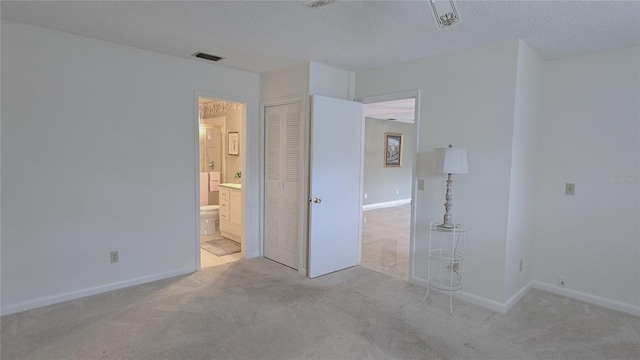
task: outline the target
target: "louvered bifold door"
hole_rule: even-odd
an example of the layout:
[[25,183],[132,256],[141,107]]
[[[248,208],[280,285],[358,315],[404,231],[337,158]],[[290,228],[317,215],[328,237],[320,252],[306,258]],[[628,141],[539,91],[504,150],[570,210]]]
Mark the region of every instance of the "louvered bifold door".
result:
[[301,193],[302,155],[301,108],[300,103],[267,107],[265,114],[265,180],[265,212],[264,235],[264,256],[268,258],[293,268],[298,269],[299,253],[299,245],[302,234],[301,209]]

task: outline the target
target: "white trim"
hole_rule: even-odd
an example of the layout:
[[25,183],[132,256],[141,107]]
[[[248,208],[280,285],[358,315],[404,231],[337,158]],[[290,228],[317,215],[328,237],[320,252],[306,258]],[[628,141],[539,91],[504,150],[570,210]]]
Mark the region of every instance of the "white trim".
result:
[[363,102],[361,103],[365,104],[390,101],[407,99],[412,98],[416,98],[416,108],[418,107],[418,103],[420,92],[420,90],[410,90],[408,91],[378,95],[366,96],[356,101]]
[[556,285],[533,280],[533,288],[545,291],[577,300],[596,305],[637,316],[640,316],[640,306],[633,305],[589,294],[566,288],[561,288]]
[[[471,303],[502,314],[506,313],[504,304],[476,295],[464,291],[453,296],[459,299],[461,294],[462,295],[463,300]],[[417,285],[426,289],[429,283],[423,278],[415,277],[409,281],[412,284]],[[446,291],[441,291],[439,292],[447,296]]]
[[[360,264],[362,260],[362,251],[363,229],[363,222],[364,200],[362,195],[364,191],[364,178],[365,156],[365,141],[366,143],[365,124],[364,107],[362,103],[360,103],[361,117],[360,129],[361,133],[360,139],[360,168],[359,175],[360,179],[359,184],[359,194],[362,194],[359,197],[359,208],[363,209],[363,211],[360,211],[358,215],[358,234],[357,257],[357,263]],[[351,94],[351,88],[350,90],[350,96]]]
[[[459,299],[461,294],[464,301],[468,302],[485,308],[499,313],[506,313],[505,305],[493,300],[482,297],[463,291],[454,296]],[[417,285],[426,289],[428,282],[425,278],[413,277],[410,281],[411,284]],[[446,295],[446,291],[441,291],[439,292]]]
[[409,199],[403,199],[385,202],[371,204],[363,205],[362,208],[363,211],[367,211],[377,209],[393,207],[399,206],[412,203],[411,202],[411,198],[407,198]]
[[195,266],[197,270],[201,269],[200,231],[200,157],[200,138],[199,133],[200,119],[199,100],[201,96],[198,91],[194,91],[195,101],[195,112],[194,110],[195,117],[194,146],[194,172],[195,185],[194,189],[195,195],[195,221]]
[[502,305],[503,311],[499,311],[503,314],[507,312],[524,297],[533,286],[532,282],[529,282],[504,303]]
[[[465,301],[488,309],[502,314],[506,313],[515,305],[532,289],[540,290],[595,305],[637,316],[640,316],[640,306],[636,306],[584,293],[569,289],[559,287],[555,285],[534,280],[526,285],[510,298],[506,302],[502,303],[463,291],[462,294]],[[428,284],[427,280],[423,278],[412,278],[409,283],[426,288]]]
[[50,305],[94,295],[138,285],[165,279],[189,274],[197,271],[197,267],[189,267],[158,274],[150,275],[115,283],[90,288],[61,294],[49,297],[28,301],[13,305],[3,307],[0,311],[2,316]]
[[502,314],[506,313],[507,309],[504,303],[502,303],[473,294],[463,291],[462,293],[464,300],[475,305],[477,305],[496,312]]

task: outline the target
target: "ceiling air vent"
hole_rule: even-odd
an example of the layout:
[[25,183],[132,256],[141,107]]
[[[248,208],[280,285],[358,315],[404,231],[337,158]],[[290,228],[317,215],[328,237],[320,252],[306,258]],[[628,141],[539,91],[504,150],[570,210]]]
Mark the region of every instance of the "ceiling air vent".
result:
[[317,0],[309,2],[305,5],[309,8],[318,8],[329,4],[335,1],[336,0]]
[[217,56],[204,53],[200,52],[198,52],[192,55],[196,57],[216,62],[224,58]]

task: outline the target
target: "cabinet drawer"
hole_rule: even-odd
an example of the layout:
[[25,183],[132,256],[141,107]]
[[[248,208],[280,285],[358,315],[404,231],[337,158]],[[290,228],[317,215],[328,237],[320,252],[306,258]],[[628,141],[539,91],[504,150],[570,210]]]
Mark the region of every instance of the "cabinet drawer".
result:
[[219,204],[219,215],[226,214],[228,217],[230,208],[229,203],[230,205],[229,201],[227,201],[221,200]]
[[227,213],[220,212],[219,215],[221,224],[222,223],[230,222],[229,221],[229,214]]
[[224,200],[229,201],[230,199],[230,190],[222,187],[220,187],[219,194],[219,199],[220,201]]

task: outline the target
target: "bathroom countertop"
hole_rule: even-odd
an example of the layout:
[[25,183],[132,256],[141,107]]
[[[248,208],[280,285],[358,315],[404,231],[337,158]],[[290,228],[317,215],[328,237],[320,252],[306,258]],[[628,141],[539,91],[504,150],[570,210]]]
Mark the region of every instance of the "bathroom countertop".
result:
[[221,186],[236,189],[242,189],[242,185],[241,184],[233,183],[222,183],[218,185]]

